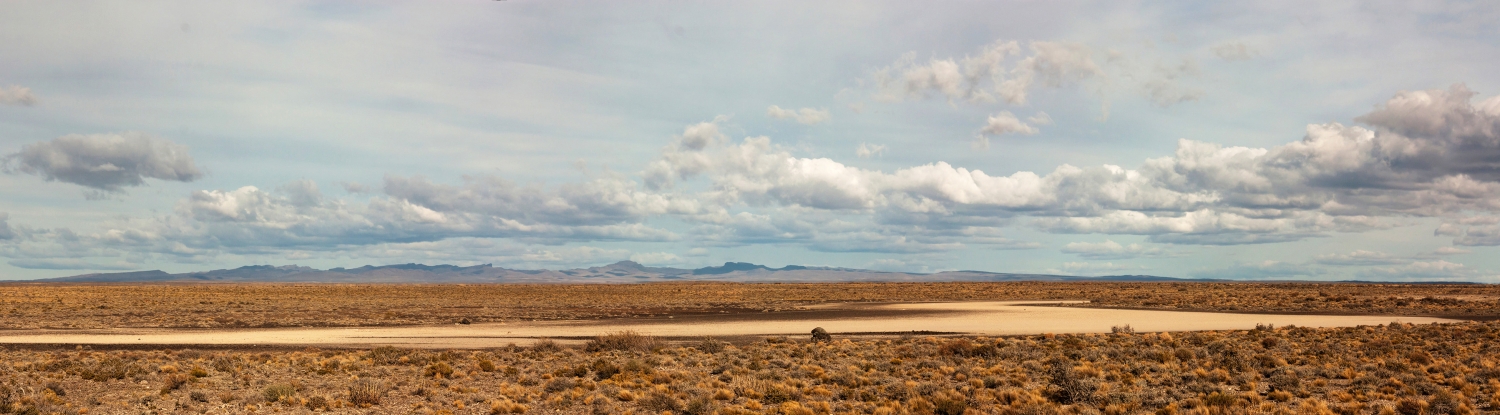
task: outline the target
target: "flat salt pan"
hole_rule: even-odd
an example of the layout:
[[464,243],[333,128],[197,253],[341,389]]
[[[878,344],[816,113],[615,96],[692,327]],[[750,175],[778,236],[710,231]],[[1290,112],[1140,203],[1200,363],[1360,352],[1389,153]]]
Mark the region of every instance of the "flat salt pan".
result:
[[[1461,321],[1441,318],[1370,315],[1279,315],[1078,308],[1036,305],[1076,303],[1051,301],[1011,301],[1007,302],[916,303],[872,305],[838,304],[816,306],[813,310],[878,310],[881,317],[820,317],[818,311],[787,313],[733,314],[663,318],[487,323],[462,325],[382,327],[208,330],[190,329],[30,330],[0,332],[0,344],[192,345],[252,345],[354,347],[396,346],[426,348],[478,348],[502,346],[511,343],[526,345],[543,338],[582,338],[626,330],[662,337],[805,335],[814,327],[822,327],[833,333],[892,333],[922,331],[961,333],[975,335],[1007,335],[1053,333],[1109,333],[1112,326],[1129,325],[1139,332],[1253,329],[1257,324],[1292,325],[1308,327],[1342,327],[1385,324],[1395,321],[1422,324]],[[909,316],[888,310],[909,310]]]

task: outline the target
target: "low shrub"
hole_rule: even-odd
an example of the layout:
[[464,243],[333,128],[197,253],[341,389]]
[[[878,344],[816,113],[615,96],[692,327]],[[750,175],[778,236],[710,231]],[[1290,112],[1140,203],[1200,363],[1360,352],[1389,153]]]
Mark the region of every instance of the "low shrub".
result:
[[563,349],[561,345],[555,341],[550,339],[539,339],[531,346],[531,350],[538,352],[549,353],[557,352]]
[[440,361],[427,366],[424,370],[424,377],[441,378],[450,378],[454,375],[454,370],[451,365]]
[[165,384],[161,390],[164,394],[180,388],[184,385],[195,379],[195,378],[188,374],[183,374],[180,373],[168,375],[164,378]]
[[262,391],[262,395],[266,401],[272,403],[281,402],[296,396],[297,390],[293,385],[284,383],[279,383],[268,386]]
[[585,347],[585,351],[592,352],[609,351],[613,350],[642,352],[654,350],[659,347],[659,343],[654,337],[631,331],[622,331],[598,336],[587,343]]
[[357,381],[349,387],[349,399],[350,403],[358,406],[368,406],[379,405],[386,388],[380,383],[376,381],[367,379],[362,379]]
[[391,346],[382,346],[372,349],[368,354],[368,358],[378,365],[393,365],[401,363],[400,359],[407,356],[410,352],[402,349]]

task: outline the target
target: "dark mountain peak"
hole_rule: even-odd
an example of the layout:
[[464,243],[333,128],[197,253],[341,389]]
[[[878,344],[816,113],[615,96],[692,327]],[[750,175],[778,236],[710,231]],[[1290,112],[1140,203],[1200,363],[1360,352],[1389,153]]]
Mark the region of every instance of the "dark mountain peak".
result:
[[723,266],[717,267],[706,267],[693,270],[693,275],[707,275],[724,274],[737,271],[766,270],[772,270],[763,265],[741,262],[726,262]]
[[643,271],[648,268],[637,262],[629,260],[623,260],[618,262],[601,267],[602,268],[606,268],[628,270]]
[[43,281],[73,282],[145,282],[166,280],[172,278],[172,275],[160,270],[150,270],[148,271],[140,271],[113,273],[98,273],[49,279]]

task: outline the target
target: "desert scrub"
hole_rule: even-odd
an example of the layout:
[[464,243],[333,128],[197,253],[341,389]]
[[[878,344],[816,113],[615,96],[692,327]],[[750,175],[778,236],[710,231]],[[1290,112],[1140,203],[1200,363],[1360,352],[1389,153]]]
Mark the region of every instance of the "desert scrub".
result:
[[[61,408],[89,408],[90,413],[196,413],[224,408],[230,413],[323,411],[335,413],[608,413],[673,411],[677,413],[954,413],[975,412],[1144,414],[1157,413],[1481,413],[1500,409],[1500,322],[1432,325],[1395,324],[1348,328],[1273,327],[1242,331],[1023,336],[998,338],[921,337],[811,343],[804,338],[728,346],[710,354],[695,339],[679,344],[661,342],[649,350],[588,350],[561,346],[543,353],[527,347],[506,347],[481,351],[323,350],[181,352],[170,350],[115,351],[2,349],[0,355],[0,401],[11,411],[67,412]],[[98,375],[98,367],[151,368],[120,379]],[[319,373],[332,362],[341,362],[336,370]],[[485,360],[495,365],[491,372],[480,367]],[[177,380],[184,382],[176,388],[162,388]]]

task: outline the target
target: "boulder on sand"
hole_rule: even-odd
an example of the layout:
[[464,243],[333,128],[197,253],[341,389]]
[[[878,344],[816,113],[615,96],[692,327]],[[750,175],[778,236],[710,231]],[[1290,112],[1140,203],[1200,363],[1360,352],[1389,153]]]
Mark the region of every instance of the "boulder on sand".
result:
[[811,340],[814,342],[827,342],[831,341],[831,335],[824,329],[820,327],[815,327],[811,332]]

